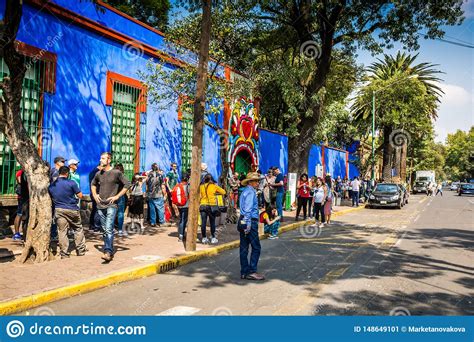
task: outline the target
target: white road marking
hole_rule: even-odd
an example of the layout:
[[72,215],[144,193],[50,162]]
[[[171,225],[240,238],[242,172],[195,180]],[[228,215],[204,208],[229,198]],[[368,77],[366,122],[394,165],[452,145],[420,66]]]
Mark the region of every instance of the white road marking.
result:
[[417,221],[420,217],[419,213],[414,220],[413,222],[417,222]]
[[175,307],[174,307],[159,313],[155,315],[158,316],[186,316],[193,315],[200,311],[201,311],[201,309],[192,307],[182,306],[177,306]]
[[394,245],[394,246],[398,246],[397,247],[401,244],[402,239],[403,239],[407,232],[405,231],[402,235],[397,241]]

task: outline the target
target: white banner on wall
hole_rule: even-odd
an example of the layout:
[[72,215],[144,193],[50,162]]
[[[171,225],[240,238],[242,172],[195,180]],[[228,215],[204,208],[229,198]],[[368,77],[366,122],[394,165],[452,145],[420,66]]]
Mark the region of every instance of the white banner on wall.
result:
[[295,173],[289,173],[288,176],[288,189],[290,190],[291,202],[292,204],[296,199],[296,194],[297,178],[297,174]]
[[322,178],[323,176],[323,166],[319,164],[317,164],[315,168],[315,175],[318,177]]

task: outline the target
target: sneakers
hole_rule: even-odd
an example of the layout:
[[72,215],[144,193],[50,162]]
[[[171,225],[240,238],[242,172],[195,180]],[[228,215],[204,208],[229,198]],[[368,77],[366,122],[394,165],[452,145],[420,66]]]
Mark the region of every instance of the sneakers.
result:
[[218,243],[218,239],[214,237],[211,239],[211,244],[217,244]]
[[280,238],[276,235],[271,235],[271,237],[270,235],[268,239],[271,240],[279,239]]
[[319,228],[323,228],[325,225],[325,223],[321,223],[319,226]]
[[245,279],[250,280],[262,281],[266,279],[265,278],[262,274],[257,273],[253,273],[248,275],[245,277]]
[[184,237],[182,234],[179,234],[178,241],[182,242]]
[[123,232],[122,231],[118,231],[118,236],[121,237],[123,236]]
[[112,261],[113,257],[114,256],[109,253],[110,252],[105,252],[102,256],[101,258],[106,262],[108,262]]
[[204,237],[201,242],[203,244],[209,244],[210,242],[210,240],[206,237]]
[[20,233],[15,233],[12,238],[14,241],[18,241],[22,239],[22,237]]

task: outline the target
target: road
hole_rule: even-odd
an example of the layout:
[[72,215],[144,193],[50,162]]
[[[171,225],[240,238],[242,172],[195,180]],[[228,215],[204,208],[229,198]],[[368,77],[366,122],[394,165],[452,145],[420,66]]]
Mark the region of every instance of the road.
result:
[[46,308],[34,309],[24,314],[33,314],[44,311],[60,315],[315,315],[474,315],[474,198],[459,197],[446,190],[443,197],[411,196],[409,204],[401,209],[364,209],[338,217],[332,224],[320,230],[306,228],[287,233],[277,240],[262,240],[262,255],[258,270],[266,275],[267,280],[262,283],[240,280],[238,250],[232,250],[210,259],[205,259],[168,273],[121,284],[57,302],[48,304]]

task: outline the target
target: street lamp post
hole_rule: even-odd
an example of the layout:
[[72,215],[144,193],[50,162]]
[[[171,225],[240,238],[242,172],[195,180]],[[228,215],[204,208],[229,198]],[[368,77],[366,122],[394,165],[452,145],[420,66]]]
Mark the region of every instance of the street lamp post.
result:
[[375,181],[375,91],[373,91],[372,94],[372,165],[371,180],[372,186],[374,185]]

